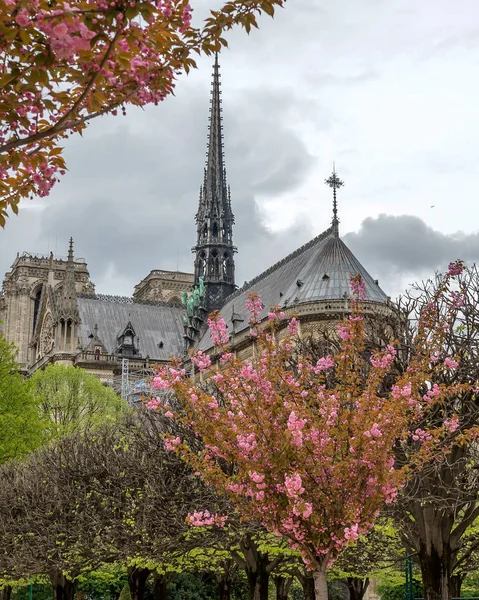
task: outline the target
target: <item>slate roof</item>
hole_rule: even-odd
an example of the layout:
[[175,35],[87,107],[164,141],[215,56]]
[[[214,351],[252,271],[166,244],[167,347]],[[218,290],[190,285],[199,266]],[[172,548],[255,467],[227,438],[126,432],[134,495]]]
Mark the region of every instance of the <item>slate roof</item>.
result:
[[[338,299],[351,296],[350,283],[350,276],[360,274],[366,285],[366,300],[383,303],[388,299],[386,295],[340,238],[334,235],[333,228],[330,228],[282,260],[229,296],[220,312],[227,323],[229,332],[233,332],[232,315],[234,309],[235,317],[244,320],[236,323],[236,334],[247,328],[249,315],[245,307],[248,293],[253,291],[259,293],[265,307],[260,317],[265,318],[271,305],[292,306],[297,304],[332,299]],[[209,349],[212,344],[208,330],[198,344],[198,349]]]
[[[116,349],[118,332],[122,332],[130,320],[139,339],[140,354],[144,358],[148,355],[151,359],[165,361],[173,354],[178,355],[182,353],[183,347],[183,320],[184,308],[172,306],[166,304],[156,305],[135,303],[128,299],[111,297],[81,297],[77,298],[81,321],[79,337],[82,346],[86,347],[90,341],[88,336],[94,332],[94,325],[98,324],[98,335],[109,353],[114,353]],[[157,347],[160,342],[164,342],[162,348]]]

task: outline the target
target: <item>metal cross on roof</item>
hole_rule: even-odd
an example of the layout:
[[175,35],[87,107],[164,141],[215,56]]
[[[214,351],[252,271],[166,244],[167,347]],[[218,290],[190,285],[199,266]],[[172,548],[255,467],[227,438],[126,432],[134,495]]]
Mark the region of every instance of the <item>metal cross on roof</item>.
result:
[[337,176],[334,163],[333,164],[333,170],[332,174],[329,178],[325,179],[325,184],[333,189],[333,220],[332,222],[334,235],[338,236],[338,225],[339,221],[337,215],[337,207],[336,190],[343,186],[344,182]]

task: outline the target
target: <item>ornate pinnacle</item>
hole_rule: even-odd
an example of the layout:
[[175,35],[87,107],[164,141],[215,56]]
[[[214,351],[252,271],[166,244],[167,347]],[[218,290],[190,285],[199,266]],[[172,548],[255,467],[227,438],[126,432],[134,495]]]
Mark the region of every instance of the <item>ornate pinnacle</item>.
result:
[[333,229],[333,233],[337,238],[339,235],[339,230],[338,228],[339,222],[337,214],[337,205],[336,190],[342,187],[344,183],[337,175],[335,171],[335,166],[333,162],[333,171],[330,177],[325,180],[325,184],[333,189],[333,218],[332,223]]
[[73,239],[71,236],[69,244],[68,258],[68,261],[73,262],[74,257],[73,250]]

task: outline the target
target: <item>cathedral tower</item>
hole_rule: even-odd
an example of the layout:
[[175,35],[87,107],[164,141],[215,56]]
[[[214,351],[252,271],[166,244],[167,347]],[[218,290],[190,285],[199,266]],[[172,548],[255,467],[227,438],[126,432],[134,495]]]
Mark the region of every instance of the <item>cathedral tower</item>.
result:
[[213,72],[206,164],[204,174],[204,182],[200,189],[199,206],[196,216],[197,232],[197,243],[193,250],[195,254],[195,283],[199,283],[199,278],[203,277],[205,285],[205,307],[209,311],[221,308],[226,298],[235,290],[234,267],[234,254],[236,250],[233,244],[232,233],[234,218],[231,207],[230,189],[227,183],[223,147],[221,96],[218,57],[216,54]]

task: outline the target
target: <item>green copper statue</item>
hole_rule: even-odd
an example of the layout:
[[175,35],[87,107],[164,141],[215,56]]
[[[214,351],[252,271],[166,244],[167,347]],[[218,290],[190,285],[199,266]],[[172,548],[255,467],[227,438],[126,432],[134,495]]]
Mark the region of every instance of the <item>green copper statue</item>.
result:
[[188,298],[187,305],[187,312],[188,316],[192,317],[194,312],[194,300],[193,296],[191,296]]
[[187,306],[188,296],[187,292],[185,289],[182,293],[181,298],[181,300],[182,304],[186,307]]
[[200,292],[197,286],[194,286],[192,294],[194,307],[198,307],[200,303]]
[[201,276],[199,278],[199,293],[200,297],[203,297],[205,292],[204,278],[205,277]]

